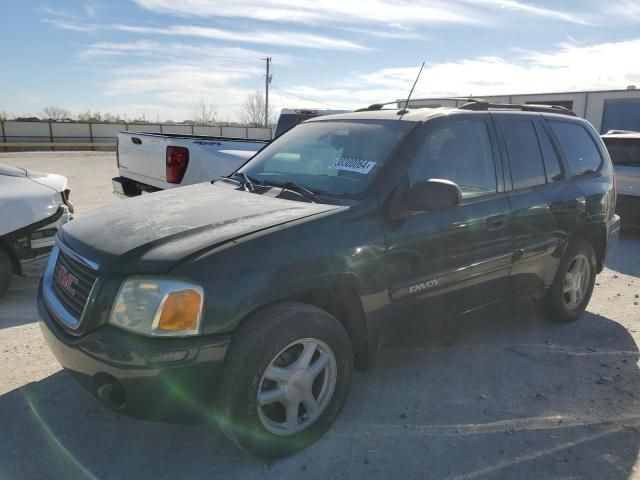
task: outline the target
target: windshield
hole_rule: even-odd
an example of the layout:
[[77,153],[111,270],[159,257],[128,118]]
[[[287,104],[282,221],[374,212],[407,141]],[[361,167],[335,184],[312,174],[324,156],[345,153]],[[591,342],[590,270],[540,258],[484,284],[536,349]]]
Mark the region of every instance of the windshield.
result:
[[395,120],[379,121],[359,120],[361,121],[322,121],[302,124],[276,140],[261,151],[239,171],[260,182],[282,184],[288,182],[294,182],[316,193],[338,196],[354,196],[366,189],[395,148],[416,123]]

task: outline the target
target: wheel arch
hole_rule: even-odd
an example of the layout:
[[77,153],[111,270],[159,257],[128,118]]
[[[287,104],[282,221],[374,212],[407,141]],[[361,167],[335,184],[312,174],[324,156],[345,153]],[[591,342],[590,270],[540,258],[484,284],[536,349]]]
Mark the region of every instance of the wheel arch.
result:
[[263,309],[280,303],[295,302],[311,305],[327,312],[336,318],[342,325],[348,333],[354,353],[355,368],[360,371],[367,370],[369,357],[368,346],[368,331],[363,306],[354,284],[345,278],[330,285],[324,285],[306,289],[294,293],[280,295],[256,306],[242,318],[238,325],[242,324],[249,317]]
[[606,228],[603,223],[593,223],[585,224],[578,229],[574,235],[574,238],[581,238],[589,242],[593,247],[596,255],[597,273],[600,273],[604,267],[604,260],[606,253],[607,243],[607,237]]

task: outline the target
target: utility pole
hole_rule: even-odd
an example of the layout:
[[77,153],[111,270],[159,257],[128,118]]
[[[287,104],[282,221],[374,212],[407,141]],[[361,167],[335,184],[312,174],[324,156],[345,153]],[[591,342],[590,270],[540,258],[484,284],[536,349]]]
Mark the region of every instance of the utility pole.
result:
[[267,58],[260,59],[266,61],[266,65],[265,88],[265,118],[264,120],[265,128],[268,128],[269,110],[269,84],[271,83],[272,77],[270,73],[270,64],[273,58],[269,57],[265,57]]

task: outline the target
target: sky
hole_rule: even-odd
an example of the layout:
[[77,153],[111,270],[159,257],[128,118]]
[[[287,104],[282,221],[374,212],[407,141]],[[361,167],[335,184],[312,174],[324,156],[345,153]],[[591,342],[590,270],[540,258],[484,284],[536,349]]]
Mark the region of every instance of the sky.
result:
[[265,56],[272,57],[271,108],[327,108],[350,109],[406,97],[423,60],[426,64],[413,98],[610,89],[622,89],[634,83],[640,87],[640,0],[568,0],[564,1],[476,0],[45,0],[4,0],[0,15],[0,110],[13,115],[40,115],[45,107],[55,105],[75,113],[93,110],[125,117],[181,121],[193,117],[194,107],[204,97],[213,104],[221,121],[236,121],[247,95],[265,87]]

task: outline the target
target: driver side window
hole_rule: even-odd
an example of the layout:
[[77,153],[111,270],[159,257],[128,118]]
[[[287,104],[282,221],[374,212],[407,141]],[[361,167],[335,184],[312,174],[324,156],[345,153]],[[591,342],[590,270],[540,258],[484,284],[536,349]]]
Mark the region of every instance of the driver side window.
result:
[[487,126],[484,120],[472,120],[466,119],[446,124],[429,131],[417,153],[408,171],[409,179],[411,186],[417,182],[432,179],[445,179],[456,183],[461,188],[463,200],[496,193],[497,189],[495,166],[492,147]]

